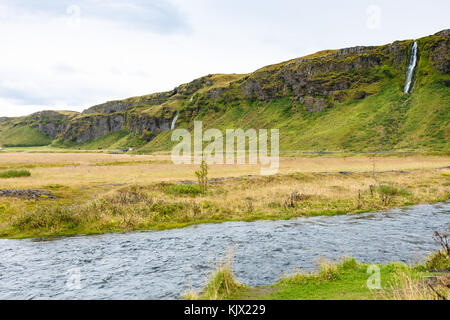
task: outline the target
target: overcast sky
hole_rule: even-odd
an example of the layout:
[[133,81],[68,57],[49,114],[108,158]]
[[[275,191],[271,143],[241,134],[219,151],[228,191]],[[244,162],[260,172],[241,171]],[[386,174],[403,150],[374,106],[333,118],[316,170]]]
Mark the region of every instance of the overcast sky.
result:
[[276,63],[325,49],[341,48],[358,45],[376,45],[425,36],[449,28],[450,1],[446,0],[331,1],[243,0],[50,0],[0,0],[0,116],[12,116],[23,115],[42,110],[58,109],[79,111],[106,101],[170,90],[178,85],[211,73],[247,73],[266,65]]

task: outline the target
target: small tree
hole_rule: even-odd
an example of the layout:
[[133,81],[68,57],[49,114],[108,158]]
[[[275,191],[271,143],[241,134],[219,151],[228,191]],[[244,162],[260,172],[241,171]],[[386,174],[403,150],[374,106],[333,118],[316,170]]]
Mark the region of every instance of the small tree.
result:
[[208,166],[205,160],[202,160],[202,162],[200,166],[200,170],[196,171],[195,173],[198,179],[199,185],[203,192],[207,192],[208,182],[208,176],[207,178],[208,172]]

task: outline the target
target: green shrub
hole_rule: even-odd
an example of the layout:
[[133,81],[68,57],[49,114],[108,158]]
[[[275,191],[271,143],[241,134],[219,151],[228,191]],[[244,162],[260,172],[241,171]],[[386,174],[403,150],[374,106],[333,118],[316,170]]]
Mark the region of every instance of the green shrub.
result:
[[230,253],[227,258],[222,260],[218,266],[216,271],[211,274],[210,280],[203,290],[201,296],[202,299],[211,300],[216,300],[223,299],[230,296],[234,293],[239,289],[244,287],[235,277],[232,271],[232,258]]
[[160,216],[168,216],[173,215],[186,209],[186,204],[184,203],[170,203],[163,201],[159,201],[154,203],[149,207],[149,208],[151,212],[155,213]]
[[356,259],[352,257],[347,257],[349,258],[345,258],[342,263],[342,269],[347,270],[353,270],[358,268],[359,266],[359,264]]
[[450,269],[450,256],[446,251],[442,250],[434,253],[427,257],[426,262],[422,265],[418,266],[418,269],[422,271],[437,271]]
[[54,207],[42,207],[29,211],[27,211],[18,216],[13,222],[13,226],[22,231],[40,229],[48,229],[64,227],[70,229],[77,227],[84,221],[82,217],[73,207],[59,206]]
[[197,185],[168,185],[170,186],[166,186],[163,190],[166,194],[169,194],[177,196],[183,195],[196,196],[203,193],[203,190]]
[[393,196],[407,196],[411,194],[406,190],[401,188],[397,188],[392,186],[386,185],[381,185],[377,188],[378,192],[382,195]]
[[0,178],[10,178],[23,177],[27,177],[31,176],[31,172],[27,170],[8,170],[10,171],[0,172]]

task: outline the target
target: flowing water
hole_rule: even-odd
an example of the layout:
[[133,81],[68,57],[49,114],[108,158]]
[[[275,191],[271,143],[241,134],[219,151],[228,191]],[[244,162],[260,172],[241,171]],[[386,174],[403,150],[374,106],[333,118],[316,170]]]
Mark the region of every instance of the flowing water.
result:
[[410,60],[407,71],[406,83],[404,89],[404,93],[409,93],[411,89],[411,86],[415,69],[417,64],[417,56],[418,48],[417,43],[418,42],[414,41],[411,51]]
[[321,256],[332,259],[350,255],[365,263],[384,263],[395,261],[410,263],[425,256],[439,247],[432,239],[433,231],[443,228],[450,224],[450,202],[432,205],[421,205],[403,209],[396,209],[383,212],[341,216],[300,218],[287,221],[232,222],[217,224],[206,224],[175,230],[73,237],[53,240],[0,240],[0,299],[176,299],[189,288],[198,289],[204,286],[208,274],[213,270],[215,261],[231,248],[234,253],[234,268],[237,278],[248,285],[267,285],[279,280],[283,273],[291,272],[298,268],[305,270],[315,270],[315,260]]
[[178,113],[173,120],[171,126],[171,130],[174,130],[175,129],[175,125],[178,119],[179,115]]

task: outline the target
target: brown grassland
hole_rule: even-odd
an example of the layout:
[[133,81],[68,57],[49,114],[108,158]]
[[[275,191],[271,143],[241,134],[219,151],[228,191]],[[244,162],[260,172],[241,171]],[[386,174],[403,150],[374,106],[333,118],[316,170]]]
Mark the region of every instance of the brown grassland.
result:
[[450,156],[403,155],[375,156],[337,156],[281,158],[279,174],[272,176],[260,176],[260,166],[244,165],[240,166],[216,165],[210,167],[208,176],[210,184],[207,192],[203,192],[196,183],[196,165],[174,165],[167,155],[136,155],[96,153],[0,153],[0,171],[25,169],[31,171],[31,176],[25,177],[0,179],[0,190],[17,189],[31,189],[51,192],[58,199],[48,199],[44,196],[38,200],[8,197],[0,197],[0,238],[14,238],[87,234],[141,230],[155,230],[186,226],[192,224],[235,220],[278,219],[287,219],[300,216],[350,214],[416,204],[446,201],[450,197]]

